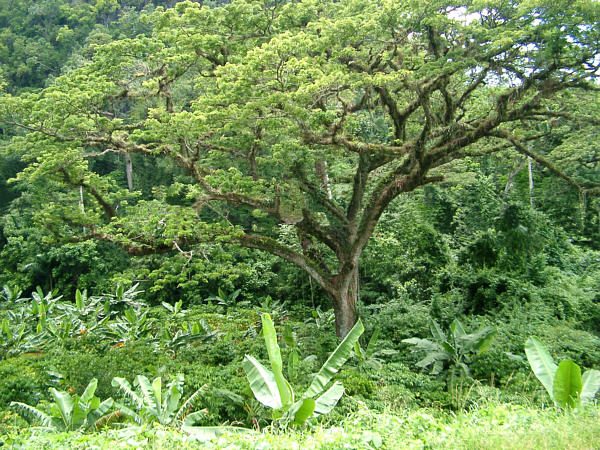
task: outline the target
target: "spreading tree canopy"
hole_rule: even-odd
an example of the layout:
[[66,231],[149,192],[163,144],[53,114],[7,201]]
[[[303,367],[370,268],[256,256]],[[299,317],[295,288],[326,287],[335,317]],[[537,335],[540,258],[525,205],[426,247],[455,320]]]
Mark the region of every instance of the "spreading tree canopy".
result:
[[[592,0],[474,0],[470,1],[308,0],[297,2],[236,0],[225,6],[209,8],[188,1],[145,17],[153,26],[152,36],[120,40],[93,48],[93,57],[39,92],[0,99],[3,121],[25,130],[7,149],[21,153],[29,165],[18,177],[23,180],[50,179],[74,192],[39,212],[39,219],[61,239],[76,241],[92,238],[113,241],[131,253],[186,252],[203,242],[220,241],[270,252],[302,268],[332,298],[338,335],[344,336],[356,321],[359,258],[386,207],[399,195],[443,179],[445,171],[458,160],[511,149],[532,158],[581,192],[596,193],[598,185],[566,173],[536,148],[536,141],[550,134],[557,122],[599,123],[598,112],[574,107],[579,97],[598,90],[595,80],[600,66],[600,4]],[[104,174],[93,161],[109,157],[126,159],[133,154],[166,161],[178,176],[170,186],[154,189],[154,198],[141,201],[134,192]],[[295,239],[279,239],[282,230]]]

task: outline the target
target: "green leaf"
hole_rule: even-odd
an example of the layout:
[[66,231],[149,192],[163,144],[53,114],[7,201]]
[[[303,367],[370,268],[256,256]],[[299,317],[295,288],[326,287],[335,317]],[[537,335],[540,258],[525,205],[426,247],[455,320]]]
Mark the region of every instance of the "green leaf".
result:
[[558,368],[542,343],[536,337],[530,337],[525,344],[525,352],[530,365],[533,372],[543,385],[545,387],[551,398],[553,398],[553,390],[555,373]]
[[600,388],[600,371],[592,369],[590,369],[583,374],[582,381],[582,386],[580,398],[582,404],[588,403],[593,400],[596,394]]
[[295,347],[296,343],[294,335],[292,328],[289,324],[286,324],[284,328],[283,337],[283,339],[285,343],[288,347]]
[[86,404],[93,398],[95,392],[97,387],[98,381],[95,377],[89,383],[84,392],[81,396],[80,401]]
[[461,336],[467,335],[465,330],[464,327],[459,319],[454,319],[450,326],[450,329],[455,339]]
[[183,388],[184,378],[183,374],[180,373],[176,375],[176,377],[168,386],[167,394],[163,402],[163,408],[165,416],[171,417],[176,411],[183,393]]
[[305,423],[308,418],[312,416],[315,410],[315,400],[310,398],[305,398],[295,403],[289,410],[289,415],[293,418],[292,423],[297,425],[301,425]]
[[446,340],[446,336],[439,324],[434,320],[432,319],[430,324],[430,328],[432,335],[437,341],[442,342]]
[[571,360],[565,360],[560,363],[554,377],[553,394],[554,401],[562,408],[576,408],[579,404],[579,398],[582,391],[582,379],[580,367]]
[[283,365],[279,347],[277,343],[277,338],[274,326],[269,314],[265,313],[261,315],[264,339],[272,369],[279,392],[282,405],[285,406],[293,402],[293,394],[287,382],[283,376]]
[[270,370],[266,369],[263,365],[250,355],[246,355],[242,363],[243,368],[246,373],[252,391],[259,402],[273,409],[281,409],[282,403],[278,387],[274,375]]
[[144,404],[144,400],[137,393],[133,391],[130,383],[126,379],[119,377],[114,377],[111,383],[112,387],[117,387],[123,392],[137,405],[138,409],[143,408]]
[[355,344],[364,331],[363,325],[360,318],[355,325],[329,357],[314,378],[308,389],[304,394],[304,398],[314,398],[322,392],[335,373],[337,373],[349,357]]
[[450,359],[451,355],[445,352],[429,352],[423,359],[416,363],[416,367],[424,368],[438,361],[445,361]]
[[71,418],[71,422],[69,425],[69,430],[72,431],[79,429],[83,424],[86,419],[88,411],[86,410],[84,411],[81,407],[77,398],[74,402]]
[[466,351],[474,351],[478,353],[484,352],[489,346],[495,337],[497,333],[496,329],[491,326],[487,326],[474,333],[463,335],[456,338],[457,345],[460,345]]
[[337,404],[339,400],[344,393],[344,387],[340,382],[336,381],[327,391],[317,398],[315,406],[315,413],[323,415],[329,413]]
[[372,355],[374,351],[376,343],[381,332],[381,327],[378,326],[373,333],[370,338],[365,351],[368,356]]
[[292,380],[297,375],[297,371],[299,364],[299,356],[298,352],[294,347],[290,353],[288,357],[288,375]]
[[78,289],[77,289],[75,294],[76,306],[79,310],[82,310],[83,308],[83,301],[81,291]]
[[32,419],[38,422],[44,426],[50,426],[52,422],[52,418],[43,412],[32,406],[19,402],[11,402],[9,406],[16,408],[19,413],[27,419]]
[[412,351],[420,350],[429,351],[443,351],[443,347],[439,344],[431,341],[427,339],[415,338],[409,338],[407,339],[403,339],[401,342],[413,345],[417,348]]
[[74,404],[73,400],[68,393],[63,391],[59,391],[54,388],[49,388],[50,391],[55,401],[55,410],[59,415],[59,417],[62,421],[66,429],[71,430],[71,422]]

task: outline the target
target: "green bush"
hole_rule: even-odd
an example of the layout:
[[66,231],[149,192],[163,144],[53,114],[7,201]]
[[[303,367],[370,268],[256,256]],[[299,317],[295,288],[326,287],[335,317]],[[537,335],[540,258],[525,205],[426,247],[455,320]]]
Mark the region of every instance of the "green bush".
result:
[[48,369],[48,362],[51,358],[47,355],[23,355],[16,357],[10,358],[0,361],[0,409],[7,407],[10,402],[14,401],[23,402],[27,402],[35,404],[44,398],[48,398],[48,387],[56,385],[57,379]]

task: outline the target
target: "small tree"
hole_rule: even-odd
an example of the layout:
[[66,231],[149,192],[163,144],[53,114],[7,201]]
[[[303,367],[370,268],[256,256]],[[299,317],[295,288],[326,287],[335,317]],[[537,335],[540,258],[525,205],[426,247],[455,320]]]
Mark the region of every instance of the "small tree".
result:
[[[383,212],[396,197],[444,178],[444,170],[458,160],[513,148],[563,178],[581,192],[598,192],[598,186],[566,175],[535,149],[534,141],[551,133],[554,121],[581,120],[569,110],[574,97],[587,90],[597,90],[600,4],[587,0],[575,4],[527,2],[400,2],[371,0],[279,2],[240,0],[213,10],[188,1],[148,16],[155,29],[152,36],[118,41],[96,48],[92,61],[58,78],[54,84],[38,93],[2,98],[1,117],[29,131],[9,148],[26,154],[31,163],[19,179],[51,178],[58,185],[74,187],[71,199],[49,206],[38,214],[48,228],[72,242],[92,238],[114,241],[134,255],[179,251],[186,255],[193,246],[217,240],[273,253],[305,271],[332,298],[338,336],[345,336],[356,321],[359,259]],[[169,189],[180,201],[170,202],[159,191],[154,199],[124,206],[135,194],[93,170],[88,160],[114,155],[169,159],[188,175]],[[283,227],[294,230],[297,242],[283,242],[277,238]],[[78,207],[80,186],[85,191],[85,214]],[[239,219],[232,211],[252,213],[254,222]]]

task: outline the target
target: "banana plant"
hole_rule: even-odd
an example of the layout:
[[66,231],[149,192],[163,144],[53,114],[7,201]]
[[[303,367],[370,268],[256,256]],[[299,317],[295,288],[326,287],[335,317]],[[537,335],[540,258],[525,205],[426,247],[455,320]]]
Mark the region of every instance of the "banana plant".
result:
[[88,296],[87,290],[81,291],[77,288],[75,295],[75,308],[73,312],[79,324],[79,331],[83,330],[90,331],[105,324],[110,318],[110,312],[105,311],[105,298],[98,296]]
[[182,348],[195,343],[203,343],[211,341],[221,334],[217,331],[210,330],[203,320],[191,324],[187,323],[183,323],[183,330],[178,330],[173,333],[168,326],[163,328],[162,331],[149,341],[149,344],[154,346],[158,350],[166,350],[175,353]]
[[447,365],[450,370],[452,379],[459,370],[463,375],[470,376],[470,371],[468,365],[474,355],[484,352],[492,342],[497,332],[493,327],[487,326],[474,333],[467,334],[461,322],[457,318],[451,323],[449,332],[445,334],[436,320],[431,320],[430,329],[434,340],[416,338],[404,339],[403,342],[413,345],[413,352],[426,351],[425,357],[417,363],[417,367],[424,368],[431,367],[431,374],[439,374]]
[[162,302],[162,306],[166,309],[171,313],[173,317],[180,317],[184,316],[185,310],[182,309],[183,300],[180,300],[178,301],[172,305],[166,302]]
[[[14,320],[9,321],[6,317],[0,324],[0,348],[3,355],[16,355],[29,352],[33,352],[41,349],[50,341],[51,337],[47,332],[37,333],[29,329],[25,323]],[[9,310],[9,318],[11,312]]]
[[180,408],[179,403],[183,393],[184,378],[183,374],[177,374],[175,378],[167,385],[164,391],[161,377],[156,377],[151,384],[147,377],[138,374],[133,383],[137,388],[137,393],[126,379],[118,377],[113,378],[112,385],[124,393],[131,403],[130,407],[123,404],[118,404],[121,411],[139,425],[146,423],[157,422],[162,425],[171,425],[182,422],[185,414],[189,416],[188,421],[204,413],[196,412],[188,414],[189,408],[205,386],[196,391]]
[[600,371],[592,369],[585,372],[582,377],[580,366],[570,360],[563,360],[557,366],[543,344],[534,337],[530,337],[525,344],[525,352],[532,370],[544,387],[556,405],[564,409],[575,409],[592,401],[600,388]]
[[43,426],[60,431],[95,430],[110,420],[111,415],[107,414],[114,404],[112,397],[101,402],[99,398],[94,396],[98,381],[94,378],[90,382],[81,396],[76,395],[72,397],[66,392],[50,388],[50,392],[54,400],[50,408],[50,415],[43,412],[32,406],[18,402],[13,402],[9,405],[16,408],[25,418],[38,422]]
[[17,288],[16,286],[4,285],[1,292],[4,298],[8,304],[12,304],[16,302],[17,300],[21,299],[22,291]]
[[331,327],[335,320],[335,317],[333,309],[328,309],[330,310],[323,311],[319,305],[317,308],[312,311],[312,318],[305,321],[305,323],[309,323],[312,321],[314,321],[318,329],[322,329]]
[[162,425],[176,427],[188,434],[191,438],[201,441],[213,439],[226,432],[233,433],[251,432],[251,430],[230,426],[194,426],[208,411],[202,410],[193,412],[194,406],[201,394],[209,387],[205,384],[180,405],[183,391],[184,379],[183,374],[178,374],[166,387],[166,391],[162,390],[162,380],[159,376],[150,383],[147,377],[140,375],[136,377],[134,384],[137,388],[137,393],[126,379],[117,377],[112,380],[112,385],[119,388],[129,399],[131,407],[122,404],[118,405],[122,413],[131,419],[138,425],[157,422]]
[[216,301],[216,303],[225,307],[228,308],[237,304],[237,299],[242,291],[238,289],[229,294],[227,294],[223,289],[219,287],[216,295],[211,296],[206,299],[208,302]]
[[144,311],[130,307],[125,310],[123,316],[115,322],[108,324],[109,332],[107,333],[120,342],[131,342],[140,340],[146,338],[149,332],[147,317],[148,310]]
[[103,294],[104,302],[104,313],[114,315],[129,308],[133,308],[138,309],[147,307],[147,305],[141,301],[137,300],[137,297],[145,291],[141,290],[137,290],[139,283],[137,283],[126,290],[122,284],[117,284],[114,294]]
[[[299,339],[289,324],[286,324],[283,333],[283,340],[287,348],[289,348],[287,364],[287,375],[290,380],[295,380],[299,376],[300,362],[300,349],[303,344],[304,339]],[[303,358],[302,363],[311,363],[317,360],[316,355],[310,355]]]
[[283,363],[274,325],[269,314],[263,312],[261,316],[264,338],[271,367],[270,371],[252,356],[246,355],[242,364],[254,396],[260,403],[273,410],[272,415],[274,420],[281,420],[296,425],[303,425],[309,418],[319,415],[329,413],[336,405],[344,392],[344,387],[339,381],[335,382],[325,391],[334,374],[337,373],[352,353],[352,348],[365,330],[360,319],[329,357],[315,376],[306,392],[297,401],[293,389],[283,375]]
[[273,300],[271,296],[267,295],[260,303],[259,311],[270,314],[274,320],[282,318],[288,314],[285,304],[277,300]]
[[375,370],[381,370],[383,366],[383,361],[380,356],[397,354],[397,351],[389,349],[376,350],[376,345],[381,331],[381,327],[377,327],[369,340],[366,347],[363,348],[360,344],[360,342],[356,342],[354,348],[355,355],[359,363],[360,370],[368,368]]

